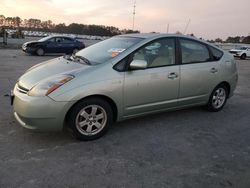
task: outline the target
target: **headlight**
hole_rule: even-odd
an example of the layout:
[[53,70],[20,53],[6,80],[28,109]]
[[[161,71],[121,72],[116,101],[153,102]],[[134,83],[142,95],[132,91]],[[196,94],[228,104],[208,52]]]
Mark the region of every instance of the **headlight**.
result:
[[28,93],[28,95],[33,96],[44,96],[48,95],[61,86],[74,78],[74,76],[70,75],[59,75],[57,76],[51,77],[47,79],[43,80],[32,88]]

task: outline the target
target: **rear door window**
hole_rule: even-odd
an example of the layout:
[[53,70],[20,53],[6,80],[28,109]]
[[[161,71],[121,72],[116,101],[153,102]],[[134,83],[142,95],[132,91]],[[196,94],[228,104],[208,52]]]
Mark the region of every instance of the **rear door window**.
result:
[[73,39],[67,38],[63,38],[63,43],[72,43],[73,41]]
[[220,60],[223,55],[223,52],[222,51],[215,48],[211,46],[209,47],[212,54],[213,58],[215,61]]
[[200,43],[192,40],[182,39],[180,39],[181,53],[182,59],[182,63],[185,64],[193,63],[206,62],[211,60],[210,57],[209,51],[206,45]]

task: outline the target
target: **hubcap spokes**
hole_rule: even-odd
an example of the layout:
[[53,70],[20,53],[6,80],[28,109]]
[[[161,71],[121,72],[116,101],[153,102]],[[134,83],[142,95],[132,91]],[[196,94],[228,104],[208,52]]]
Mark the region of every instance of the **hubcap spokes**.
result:
[[105,110],[101,107],[97,105],[89,105],[81,110],[77,116],[76,119],[76,126],[79,132],[85,135],[94,135],[100,132],[104,127],[107,121],[107,115]]
[[218,88],[214,93],[213,97],[212,98],[212,103],[214,107],[215,108],[217,109],[223,106],[225,102],[226,98],[226,92],[224,88]]

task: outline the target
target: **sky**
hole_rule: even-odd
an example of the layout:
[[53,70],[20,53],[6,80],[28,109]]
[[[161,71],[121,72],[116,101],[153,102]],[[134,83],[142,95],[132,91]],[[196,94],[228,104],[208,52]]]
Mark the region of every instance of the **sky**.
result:
[[[134,29],[144,33],[149,32],[157,32],[166,33],[169,25],[169,33],[174,33],[177,31],[184,32],[187,25],[187,33],[192,33],[196,36],[206,39],[211,39],[220,38],[225,39],[229,36],[247,36],[250,32],[250,0],[163,0],[136,0],[136,4],[135,25]],[[47,0],[0,0],[0,13],[6,16],[18,16],[23,19],[32,18],[37,18],[43,20],[52,20],[54,24],[63,23],[69,24],[72,23],[93,24],[110,26],[114,26],[123,29],[132,29],[133,21],[133,12],[134,0]]]

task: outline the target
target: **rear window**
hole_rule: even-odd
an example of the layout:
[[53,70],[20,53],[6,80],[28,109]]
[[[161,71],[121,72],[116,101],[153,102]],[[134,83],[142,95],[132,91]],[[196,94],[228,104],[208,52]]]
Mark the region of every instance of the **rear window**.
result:
[[222,51],[210,46],[209,47],[213,57],[213,59],[217,61],[218,60],[220,60],[223,55],[223,52]]

